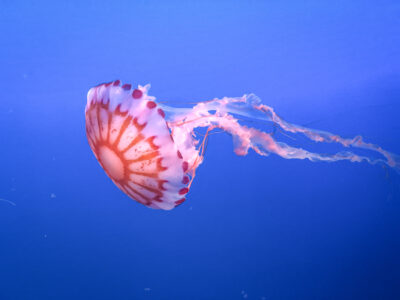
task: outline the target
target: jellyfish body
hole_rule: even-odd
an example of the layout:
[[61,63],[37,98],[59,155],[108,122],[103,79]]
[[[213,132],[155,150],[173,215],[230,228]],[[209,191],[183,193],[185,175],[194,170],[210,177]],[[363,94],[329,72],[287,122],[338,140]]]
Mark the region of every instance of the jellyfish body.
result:
[[[286,122],[277,115],[272,108],[264,104],[253,94],[247,95],[237,98],[223,98],[199,103],[192,108],[174,108],[156,103],[154,97],[148,95],[149,85],[143,86],[134,89],[128,84],[123,85],[118,81],[102,84],[89,90],[86,109],[86,130],[89,143],[97,159],[107,174],[120,189],[133,199],[151,208],[170,210],[183,202],[194,178],[196,169],[203,162],[205,142],[210,131],[218,127],[233,136],[235,154],[246,155],[250,149],[261,155],[275,154],[288,159],[308,159],[312,161],[325,161],[330,162],[344,160],[355,162],[365,161],[371,164],[384,164],[400,172],[400,160],[398,156],[383,149],[376,145],[364,142],[360,136],[351,139],[347,139],[331,133],[307,128]],[[361,156],[349,151],[344,151],[334,154],[322,154],[310,152],[301,148],[297,148],[275,140],[272,134],[240,124],[235,115],[271,122],[290,134],[300,133],[315,142],[339,143],[346,148],[361,148],[373,151],[383,157],[375,159],[369,156]],[[201,127],[207,128],[205,137],[199,138],[194,129]]]
[[88,94],[88,103],[86,109],[86,126],[88,141],[97,159],[107,174],[120,189],[133,199],[149,207],[163,209],[170,209],[184,201],[184,196],[188,191],[189,178],[186,174],[189,164],[185,161],[171,138],[170,132],[164,118],[164,113],[148,95],[145,87],[140,87],[132,91],[130,85],[120,86],[119,80],[112,83],[100,85],[90,90]]

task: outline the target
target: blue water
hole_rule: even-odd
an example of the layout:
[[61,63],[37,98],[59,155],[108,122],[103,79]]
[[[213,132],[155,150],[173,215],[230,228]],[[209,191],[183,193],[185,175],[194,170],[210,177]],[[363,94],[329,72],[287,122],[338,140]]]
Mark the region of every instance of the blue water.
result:
[[[365,139],[395,153],[400,153],[400,1],[86,1],[23,1],[1,0],[0,5],[0,199],[0,284],[0,299],[311,299],[400,299],[400,175],[384,167],[349,162],[325,163],[283,159],[277,156],[261,157],[252,152],[243,158],[234,155],[230,136],[222,134],[211,135],[204,163],[200,166],[186,202],[170,212],[152,210],[132,201],[114,186],[94,158],[85,136],[84,110],[87,90],[101,82],[118,79],[134,85],[152,83],[150,94],[175,106],[225,96],[239,96],[253,91],[287,121],[352,137],[360,133]],[[339,150],[334,146],[312,145],[299,137],[294,143],[321,152]]]

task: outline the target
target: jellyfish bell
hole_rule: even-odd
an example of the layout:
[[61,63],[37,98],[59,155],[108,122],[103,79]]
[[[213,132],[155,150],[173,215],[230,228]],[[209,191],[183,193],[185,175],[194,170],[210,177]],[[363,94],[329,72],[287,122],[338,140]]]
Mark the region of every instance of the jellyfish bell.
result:
[[103,84],[93,88],[88,93],[88,100],[86,108],[86,130],[89,143],[97,159],[107,174],[118,187],[133,199],[149,207],[169,210],[185,201],[185,195],[188,191],[189,177],[188,163],[178,149],[172,138],[161,108],[157,107],[153,97],[147,95],[148,86],[140,86],[136,89],[132,90],[130,85],[120,85],[119,81]]
[[[272,108],[261,103],[260,99],[252,94],[236,98],[226,97],[198,103],[193,108],[175,108],[156,103],[155,98],[147,94],[151,85],[139,86],[133,89],[130,84],[123,84],[118,80],[110,83],[101,84],[89,90],[85,112],[87,137],[92,151],[107,174],[120,189],[134,200],[152,208],[169,210],[183,203],[195,176],[196,170],[203,161],[205,144],[209,132],[215,128],[222,129],[233,137],[235,154],[246,155],[250,149],[261,155],[275,154],[288,159],[307,159],[311,161],[323,161],[332,162],[342,160],[357,162],[365,161],[371,164],[384,164],[400,172],[400,157],[376,145],[364,142],[360,136],[350,139],[333,134],[296,125],[285,121],[276,114]],[[282,142],[276,141],[273,134],[242,125],[236,116],[242,116],[252,119],[271,122],[289,134],[302,134],[314,142],[338,143],[347,148],[362,148],[376,153],[382,157],[361,156],[349,151],[343,151],[333,154],[321,154],[290,146]],[[206,134],[200,137],[195,132],[195,128],[206,127]]]

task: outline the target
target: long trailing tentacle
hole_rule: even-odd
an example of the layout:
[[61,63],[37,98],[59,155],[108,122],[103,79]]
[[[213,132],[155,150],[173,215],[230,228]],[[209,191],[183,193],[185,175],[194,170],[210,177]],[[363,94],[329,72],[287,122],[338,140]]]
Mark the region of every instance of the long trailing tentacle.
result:
[[[238,155],[247,155],[249,148],[261,155],[266,155],[273,153],[287,159],[307,159],[311,161],[322,161],[331,162],[343,160],[347,160],[353,162],[360,162],[365,161],[371,164],[384,164],[389,166],[400,173],[400,157],[374,144],[364,142],[361,136],[357,136],[353,138],[344,138],[338,135],[323,131],[308,128],[287,122],[277,115],[271,107],[261,103],[260,99],[252,93],[239,98],[231,98],[227,97],[220,99],[214,99],[210,101],[199,103],[191,109],[183,109],[178,111],[169,110],[176,113],[171,116],[169,124],[170,128],[182,127],[187,135],[186,138],[190,139],[194,137],[193,129],[199,127],[205,127],[220,128],[232,135],[234,141],[235,151]],[[261,131],[257,129],[241,125],[235,115],[272,122],[288,133],[301,133],[314,142],[338,143],[347,148],[351,147],[364,149],[372,151],[382,155],[382,158],[375,158],[356,154],[350,151],[343,151],[333,154],[323,154],[311,152],[301,148],[293,147],[285,143],[276,141],[272,134]],[[164,109],[168,112],[168,107]],[[182,133],[181,129],[178,133]],[[197,144],[194,140],[193,144]]]

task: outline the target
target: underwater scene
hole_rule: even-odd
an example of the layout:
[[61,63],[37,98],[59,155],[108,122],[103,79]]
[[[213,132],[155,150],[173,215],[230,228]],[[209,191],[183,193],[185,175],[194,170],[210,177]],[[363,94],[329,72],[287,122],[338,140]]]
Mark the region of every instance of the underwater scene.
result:
[[152,1],[65,1],[1,0],[0,5],[0,74],[2,95],[0,105],[0,299],[103,299],[172,300],[203,299],[400,299],[400,1],[260,1],[256,0]]

